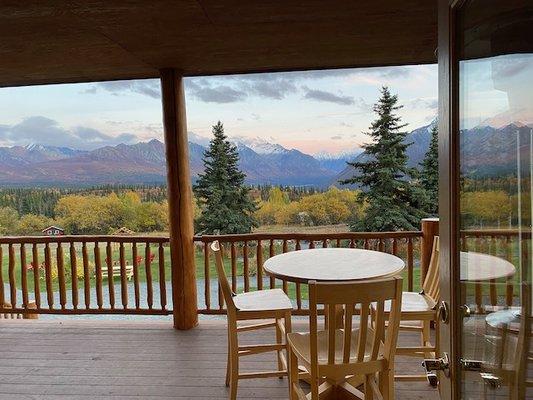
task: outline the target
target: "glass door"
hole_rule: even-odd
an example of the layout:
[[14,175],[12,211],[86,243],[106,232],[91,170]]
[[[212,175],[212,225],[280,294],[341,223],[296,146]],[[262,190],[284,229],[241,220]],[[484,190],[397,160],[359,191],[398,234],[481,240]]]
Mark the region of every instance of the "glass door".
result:
[[531,1],[493,0],[466,0],[455,8],[453,64],[455,69],[456,105],[452,112],[455,123],[450,135],[455,135],[458,166],[456,176],[456,220],[454,254],[459,271],[454,275],[459,316],[452,336],[458,340],[456,397],[463,399],[516,399],[533,398],[533,387],[528,387],[526,380],[533,378],[530,347],[531,293],[530,289],[532,264],[531,249],[531,200],[533,116],[533,14]]

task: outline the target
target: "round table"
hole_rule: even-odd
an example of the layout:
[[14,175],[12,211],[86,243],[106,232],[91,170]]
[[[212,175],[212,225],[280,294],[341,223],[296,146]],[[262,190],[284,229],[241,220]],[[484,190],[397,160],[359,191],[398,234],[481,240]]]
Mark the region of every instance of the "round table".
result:
[[[283,280],[306,284],[310,281],[351,281],[376,279],[394,276],[402,272],[405,265],[401,259],[393,255],[371,250],[344,248],[320,248],[294,251],[274,256],[265,261],[263,268],[268,275]],[[341,306],[336,311],[335,321],[338,327],[343,328],[343,310]],[[348,380],[354,386],[364,383],[364,379],[357,375]]]
[[401,259],[393,255],[376,251],[360,249],[332,248],[312,249],[294,251],[274,256],[265,261],[263,268],[267,274],[279,279],[300,283],[307,283],[311,281],[351,281],[376,279],[398,275],[404,268],[405,264]]
[[516,271],[515,266],[510,262],[502,258],[486,254],[474,252],[460,252],[460,277],[461,281],[479,282],[508,277],[514,275]]

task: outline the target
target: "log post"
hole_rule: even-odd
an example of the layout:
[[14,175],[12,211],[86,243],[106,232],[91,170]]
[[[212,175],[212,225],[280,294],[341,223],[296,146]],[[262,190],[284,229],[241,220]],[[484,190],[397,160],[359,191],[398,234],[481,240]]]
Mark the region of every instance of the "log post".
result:
[[422,285],[428,270],[430,263],[434,238],[434,237],[439,235],[439,218],[426,218],[421,221],[422,240],[421,238],[421,269],[420,284]]
[[196,276],[194,256],[193,200],[190,174],[185,100],[182,74],[174,69],[164,69],[160,71],[161,79],[165,144],[166,148],[170,232],[171,264],[172,293],[173,307],[174,327],[181,330],[190,329],[198,325]]

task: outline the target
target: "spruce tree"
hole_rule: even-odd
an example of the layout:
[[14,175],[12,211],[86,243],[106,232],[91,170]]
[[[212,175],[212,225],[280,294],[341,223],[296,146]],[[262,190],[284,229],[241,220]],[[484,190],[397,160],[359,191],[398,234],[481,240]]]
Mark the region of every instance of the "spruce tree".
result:
[[249,188],[244,184],[245,174],[239,170],[239,156],[236,146],[229,142],[224,133],[223,124],[219,121],[213,128],[214,137],[210,142],[209,147],[204,153],[203,161],[205,170],[199,177],[193,188],[201,209],[201,214],[197,221],[197,232],[205,234],[225,234],[248,233],[257,225],[254,214],[257,208],[255,202],[249,197]]
[[431,139],[429,148],[422,163],[420,164],[422,168],[420,182],[425,192],[427,199],[427,204],[426,208],[427,212],[433,215],[438,215],[438,134],[437,123],[435,122],[431,129]]
[[382,87],[380,100],[374,105],[373,111],[377,114],[377,118],[371,125],[368,134],[374,141],[363,146],[368,159],[363,162],[349,162],[349,164],[361,173],[341,182],[341,184],[359,184],[362,190],[358,197],[358,201],[367,205],[364,217],[350,224],[351,231],[382,231],[413,230],[417,228],[424,213],[421,209],[423,196],[418,186],[410,181],[416,176],[416,169],[407,167],[408,158],[406,150],[410,144],[404,142],[408,133],[402,130],[408,124],[401,124],[401,119],[395,112],[401,108],[396,95],[392,95],[387,87]]

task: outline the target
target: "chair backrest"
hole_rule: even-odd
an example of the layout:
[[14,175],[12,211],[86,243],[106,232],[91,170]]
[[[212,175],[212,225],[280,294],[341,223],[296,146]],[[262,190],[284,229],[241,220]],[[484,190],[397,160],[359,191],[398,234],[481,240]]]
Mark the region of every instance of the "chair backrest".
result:
[[215,256],[215,262],[216,266],[219,285],[221,289],[228,311],[232,311],[236,309],[233,299],[233,294],[229,283],[225,273],[223,259],[223,247],[218,241],[214,241],[210,246]]
[[[310,315],[310,345],[311,365],[312,369],[317,368],[318,364],[318,305],[322,305],[329,316],[326,327],[328,340],[327,351],[327,366],[336,365],[345,367],[349,364],[366,364],[368,370],[380,371],[390,365],[393,361],[399,327],[402,291],[402,280],[399,276],[387,279],[357,282],[342,282],[324,283],[310,282],[309,287]],[[352,346],[352,324],[354,312],[359,305],[360,321],[357,345]],[[337,326],[336,311],[343,307],[343,325],[344,335],[339,336]],[[391,301],[391,307],[387,325],[384,311],[385,301]],[[375,307],[374,327],[369,326],[369,316],[372,306]],[[336,358],[336,352],[342,348],[342,359]],[[336,343],[341,336],[343,343]]]
[[439,264],[440,255],[439,246],[439,237],[435,235],[432,248],[432,253],[429,266],[422,287],[424,294],[428,296],[437,303],[438,303],[440,295]]

